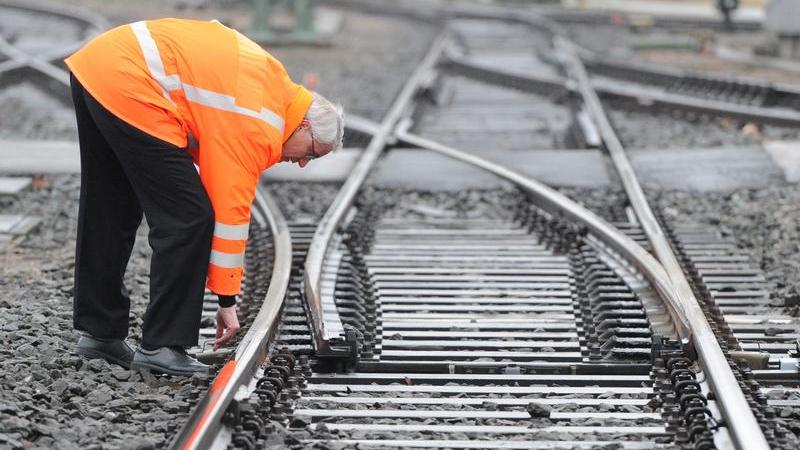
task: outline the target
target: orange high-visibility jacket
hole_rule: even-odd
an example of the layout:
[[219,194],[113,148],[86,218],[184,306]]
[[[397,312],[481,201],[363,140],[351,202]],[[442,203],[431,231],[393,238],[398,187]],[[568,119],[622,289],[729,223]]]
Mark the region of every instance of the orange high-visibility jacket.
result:
[[215,21],[161,19],[120,26],[97,37],[66,60],[68,67],[88,92],[113,114],[142,131],[185,149],[190,135],[199,143],[198,149],[187,149],[198,166],[200,177],[213,205],[215,222],[207,285],[215,294],[236,295],[240,290],[251,205],[260,173],[280,159],[283,144],[301,122],[311,102],[311,93],[301,86],[292,82],[281,63],[245,36]]

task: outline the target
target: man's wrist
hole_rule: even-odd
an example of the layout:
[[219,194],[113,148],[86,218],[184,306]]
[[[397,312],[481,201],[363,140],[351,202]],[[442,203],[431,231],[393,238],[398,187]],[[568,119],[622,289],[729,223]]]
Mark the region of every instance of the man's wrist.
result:
[[219,307],[225,308],[233,306],[236,304],[236,296],[234,295],[225,295],[217,294],[218,298],[218,303]]

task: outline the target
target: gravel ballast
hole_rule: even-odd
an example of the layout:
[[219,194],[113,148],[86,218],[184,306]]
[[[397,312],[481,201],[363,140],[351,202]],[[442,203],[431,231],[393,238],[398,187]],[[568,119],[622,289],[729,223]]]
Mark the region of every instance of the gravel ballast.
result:
[[[74,236],[76,231],[79,176],[64,175],[49,179],[48,187],[26,192],[16,202],[3,204],[3,213],[23,212],[41,217],[43,221],[38,230],[16,246],[10,246],[4,253],[2,265],[4,294],[0,302],[0,347],[4,354],[0,361],[0,427],[9,448],[20,448],[26,445],[41,448],[151,448],[167,439],[181,422],[179,412],[188,410],[188,397],[193,390],[193,381],[202,384],[201,379],[143,379],[140,374],[99,360],[86,360],[71,353],[78,336],[72,328],[72,295],[74,259]],[[143,226],[139,231],[126,277],[126,284],[131,296],[131,316],[129,342],[136,343],[140,337],[141,318],[148,300],[149,249],[146,239],[147,228]]]
[[800,140],[800,128],[769,125],[757,125],[732,119],[684,113],[643,111],[639,108],[631,109],[619,102],[604,102],[610,119],[624,147],[628,149],[660,150],[670,148],[704,148],[757,145],[766,140]]
[[[707,193],[703,195],[676,191],[652,193],[653,206],[663,212],[665,219],[677,222],[694,222],[711,226],[721,231],[723,235],[732,237],[749,256],[754,265],[762,270],[772,287],[771,292],[773,297],[781,300],[798,299],[800,284],[800,231],[800,210],[796,207],[800,202],[800,193],[796,186],[777,186],[766,189],[752,190],[740,190],[722,193]],[[791,315],[799,315],[796,306],[790,308]]]
[[68,140],[77,141],[78,137],[73,108],[54,98],[46,91],[28,81],[0,90],[0,139],[32,139],[55,140]]
[[342,103],[346,114],[361,115],[374,120],[380,120],[396,95],[398,90],[414,69],[435,36],[437,30],[431,26],[396,18],[378,17],[348,11],[344,20],[343,27],[333,40],[333,47],[272,47],[267,49],[284,63],[293,79],[300,81],[309,78],[318,78],[316,89],[331,100]]

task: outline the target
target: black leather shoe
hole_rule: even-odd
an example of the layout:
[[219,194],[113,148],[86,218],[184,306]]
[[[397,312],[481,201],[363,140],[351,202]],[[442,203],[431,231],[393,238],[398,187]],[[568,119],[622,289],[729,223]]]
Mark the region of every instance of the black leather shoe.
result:
[[155,350],[148,350],[141,347],[135,352],[131,366],[132,369],[137,370],[147,369],[156,372],[178,376],[190,376],[196,373],[205,374],[209,373],[209,366],[200,362],[186,353],[182,348],[170,347],[162,347]]
[[79,339],[76,348],[76,354],[92,359],[104,359],[109,362],[123,367],[129,370],[134,354],[133,350],[124,340],[118,339],[110,339],[98,338],[84,333]]

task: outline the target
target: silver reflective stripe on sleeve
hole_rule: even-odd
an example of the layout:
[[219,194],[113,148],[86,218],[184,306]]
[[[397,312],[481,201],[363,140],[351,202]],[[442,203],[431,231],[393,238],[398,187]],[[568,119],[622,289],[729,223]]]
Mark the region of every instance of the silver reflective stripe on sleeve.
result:
[[133,30],[144,56],[146,64],[152,76],[159,84],[162,88],[165,98],[172,101],[168,93],[170,91],[179,89],[181,86],[180,78],[176,75],[167,75],[157,46],[144,21],[141,21],[130,24]]
[[284,128],[284,120],[280,117],[267,109],[263,108],[258,112],[239,106],[235,104],[235,98],[232,96],[214,92],[184,83],[182,84],[187,99],[198,104],[218,109],[248,116],[262,121],[270,125],[282,133]]
[[238,225],[230,225],[219,222],[215,222],[215,226],[213,234],[216,237],[232,240],[244,240],[248,238],[249,230],[249,223]]
[[223,268],[237,268],[242,266],[244,262],[244,253],[238,253],[234,254],[221,252],[216,250],[212,250],[210,256],[210,263]]
[[235,97],[194,86],[183,82],[178,75],[167,75],[157,46],[144,20],[130,24],[144,56],[146,64],[153,78],[158,82],[162,89],[164,97],[174,104],[169,95],[169,91],[183,89],[188,101],[221,110],[247,116],[259,120],[272,127],[282,134],[284,130],[284,119],[267,108],[262,107],[260,112],[236,105]]

